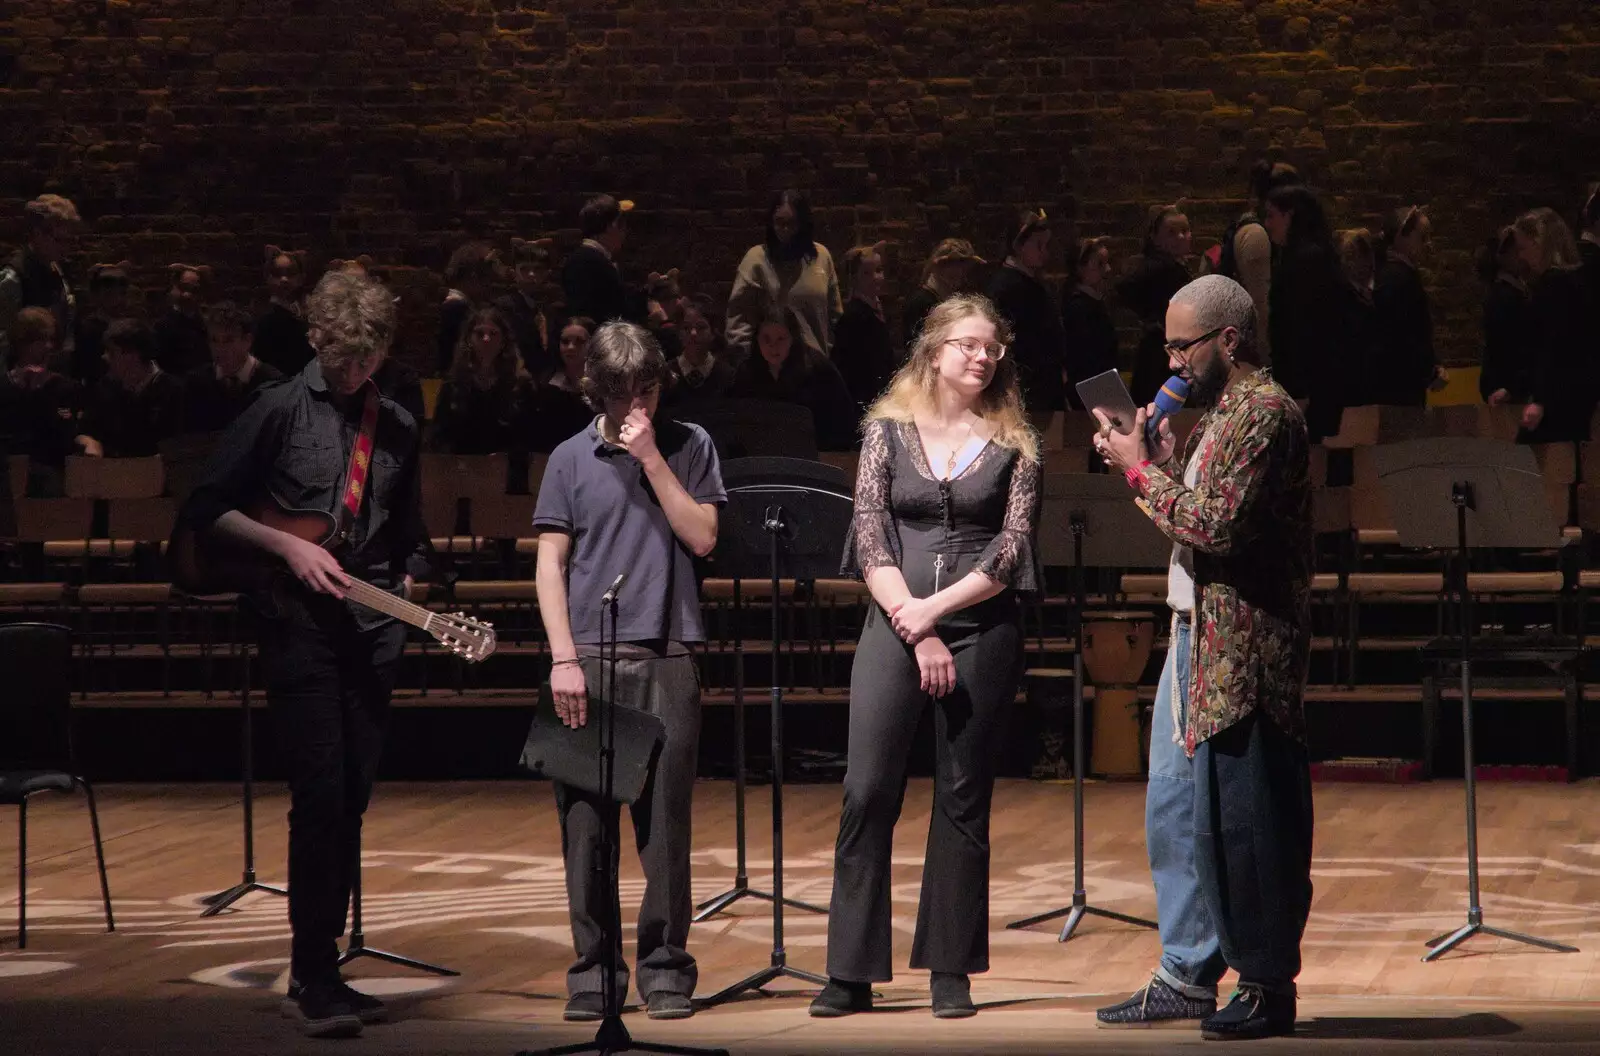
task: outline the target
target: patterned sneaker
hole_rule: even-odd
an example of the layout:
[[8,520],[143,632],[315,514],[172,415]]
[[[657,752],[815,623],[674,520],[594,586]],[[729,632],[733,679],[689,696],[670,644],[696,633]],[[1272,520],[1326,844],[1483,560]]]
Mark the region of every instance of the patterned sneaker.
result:
[[379,999],[355,989],[342,979],[338,984],[337,991],[347,1005],[356,1013],[363,1025],[372,1025],[386,1022],[388,1018],[388,1007]]
[[1230,1003],[1223,1009],[1205,1019],[1201,1026],[1202,1036],[1209,1040],[1243,1040],[1292,1035],[1295,1029],[1298,1002],[1294,995],[1268,991],[1256,984],[1242,984],[1234,991]]
[[1097,1010],[1097,1026],[1106,1029],[1133,1029],[1163,1027],[1191,1027],[1217,1012],[1215,998],[1192,998],[1170,987],[1158,975],[1153,975],[1149,983],[1123,1002]]

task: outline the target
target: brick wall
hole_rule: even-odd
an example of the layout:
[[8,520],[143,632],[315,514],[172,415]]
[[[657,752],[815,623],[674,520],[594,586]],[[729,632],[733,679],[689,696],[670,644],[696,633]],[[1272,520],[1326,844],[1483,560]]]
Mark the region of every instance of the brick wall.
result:
[[1480,239],[1521,207],[1548,202],[1570,214],[1583,181],[1600,176],[1600,31],[1595,0],[1186,0],[790,0],[545,0],[10,0],[0,12],[0,243],[17,241],[17,205],[45,189],[72,195],[90,221],[80,260],[133,258],[156,285],[160,264],[195,257],[217,265],[221,292],[251,296],[266,241],[337,255],[371,252],[408,296],[408,329],[422,342],[444,258],[462,238],[570,231],[581,194],[603,188],[639,201],[628,258],[649,267],[682,266],[692,286],[722,292],[742,251],[758,237],[762,203],[775,186],[807,187],[820,211],[821,238],[839,253],[856,239],[897,239],[892,278],[907,293],[932,239],[969,234],[988,252],[1010,204],[1039,201],[1086,232],[1120,235],[1132,252],[1146,204],[1187,195],[1201,246],[1237,212],[1248,163],[1265,152],[1293,161],[1329,194],[1339,224],[1369,223],[1382,208],[1422,199],[1434,205],[1437,251],[1431,269],[1441,348],[1450,361],[1475,361],[1479,326],[1469,255]]

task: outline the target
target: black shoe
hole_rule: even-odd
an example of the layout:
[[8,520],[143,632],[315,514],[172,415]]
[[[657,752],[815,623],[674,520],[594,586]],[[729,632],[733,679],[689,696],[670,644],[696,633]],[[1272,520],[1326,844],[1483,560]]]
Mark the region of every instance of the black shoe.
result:
[[971,999],[969,978],[966,974],[933,972],[931,978],[932,1011],[935,1018],[946,1019],[968,1018],[975,1015],[977,1011]]
[[1296,1021],[1296,997],[1292,994],[1275,993],[1253,984],[1242,984],[1235,991],[1230,1002],[1226,1007],[1205,1019],[1201,1025],[1202,1036],[1209,1040],[1242,1040],[1293,1035]]
[[341,979],[338,984],[338,992],[345,1002],[358,1016],[363,1025],[372,1025],[386,1022],[388,1018],[388,1008],[381,1000],[355,989]]
[[672,1020],[689,1018],[695,1013],[692,1004],[687,995],[669,991],[654,991],[646,996],[647,1016],[654,1020]]
[[834,1018],[872,1010],[872,988],[870,983],[851,982],[830,978],[827,985],[809,1007],[810,1016],[820,1018]]
[[289,992],[281,1004],[282,1015],[299,1021],[301,1032],[311,1038],[354,1038],[362,1033],[362,1020],[355,1010],[345,1001],[339,983],[314,984],[303,986],[291,980]]
[[600,992],[581,992],[571,996],[565,1007],[563,1019],[569,1022],[590,1022],[602,1019],[604,1015],[604,998]]
[[1158,976],[1154,976],[1146,986],[1121,1003],[1096,1010],[1097,1026],[1110,1029],[1130,1029],[1175,1026],[1190,1026],[1216,1013],[1216,1002],[1214,998],[1192,998],[1169,986]]

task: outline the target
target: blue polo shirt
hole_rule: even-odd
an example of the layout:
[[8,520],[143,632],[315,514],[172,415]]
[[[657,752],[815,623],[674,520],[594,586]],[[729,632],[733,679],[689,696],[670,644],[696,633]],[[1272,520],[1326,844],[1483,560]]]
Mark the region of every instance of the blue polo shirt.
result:
[[[638,461],[622,449],[607,443],[600,435],[597,417],[586,429],[563,442],[550,455],[540,487],[533,520],[535,531],[562,531],[572,536],[567,579],[569,619],[575,644],[597,645],[601,637],[601,598],[620,572],[627,576],[618,596],[618,641],[702,642],[705,638],[692,553],[675,535]],[[670,469],[696,503],[727,503],[716,450],[707,434],[697,425],[660,418],[656,424],[656,442]]]

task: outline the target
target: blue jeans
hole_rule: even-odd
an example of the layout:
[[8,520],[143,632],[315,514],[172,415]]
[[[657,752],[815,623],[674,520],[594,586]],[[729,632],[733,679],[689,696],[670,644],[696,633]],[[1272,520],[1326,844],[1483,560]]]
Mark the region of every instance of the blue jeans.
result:
[[1217,929],[1202,893],[1196,862],[1194,769],[1181,741],[1174,740],[1173,693],[1177,694],[1179,716],[1175,727],[1180,737],[1187,711],[1190,675],[1191,621],[1180,616],[1175,622],[1153,710],[1146,809],[1147,850],[1156,894],[1159,930],[1163,951],[1157,974],[1166,984],[1194,998],[1215,997],[1217,983],[1226,969]]

